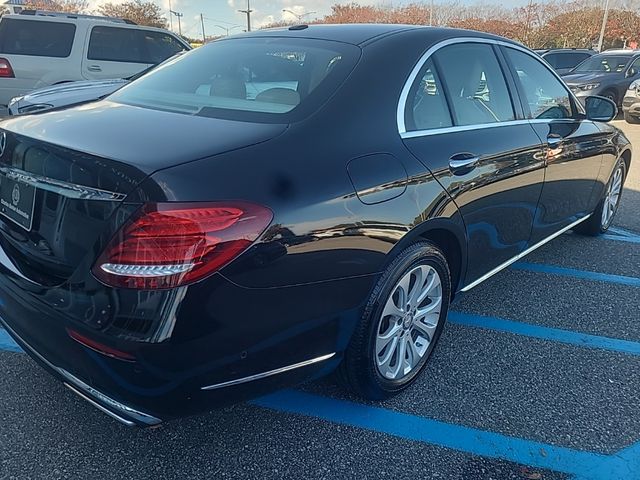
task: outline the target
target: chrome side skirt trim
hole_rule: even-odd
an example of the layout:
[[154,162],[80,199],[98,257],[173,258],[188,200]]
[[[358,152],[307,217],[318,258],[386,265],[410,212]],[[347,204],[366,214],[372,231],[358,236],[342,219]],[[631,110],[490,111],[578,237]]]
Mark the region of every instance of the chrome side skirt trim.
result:
[[127,426],[131,427],[135,426],[135,423],[131,421],[121,417],[96,402],[68,383],[63,383],[66,387],[81,398],[99,410],[117,421]]
[[71,183],[27,172],[14,167],[0,167],[0,172],[13,180],[17,180],[37,188],[59,194],[68,198],[104,201],[122,201],[127,195],[109,191]]
[[[116,420],[128,426],[135,426],[137,421],[141,425],[152,426],[162,423],[162,420],[134,409],[115,400],[88,385],[64,369],[55,365],[44,357],[26,342],[10,327],[0,317],[0,323],[14,338],[18,340],[20,345],[28,349],[33,355],[50,368],[61,375],[66,380],[63,383],[82,398],[100,410]],[[105,403],[124,416],[121,416],[98,403],[96,399]]]
[[462,292],[466,292],[498,273],[512,264],[528,255],[530,253],[547,243],[574,227],[591,217],[591,213],[565,227],[548,237],[547,237],[536,244],[500,265],[468,285],[461,289]]
[[245,383],[265,378],[303,367],[307,366],[327,360],[333,357],[336,353],[335,352],[326,355],[301,362],[265,372],[237,379],[216,384],[208,386],[201,387],[201,390],[213,390]]

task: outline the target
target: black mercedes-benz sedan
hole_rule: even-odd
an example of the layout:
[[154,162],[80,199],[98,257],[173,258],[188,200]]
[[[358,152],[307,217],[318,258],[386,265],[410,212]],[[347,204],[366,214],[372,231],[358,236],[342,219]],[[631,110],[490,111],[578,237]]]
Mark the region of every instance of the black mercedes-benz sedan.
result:
[[302,26],[236,36],[204,46],[164,65],[100,102],[0,123],[0,322],[22,347],[77,394],[121,422],[146,426],[249,398],[334,371],[353,391],[369,399],[383,399],[408,387],[424,369],[443,328],[451,300],[570,228],[594,235],[607,230],[616,212],[631,159],[630,143],[619,130],[605,123],[617,113],[613,102],[594,96],[581,105],[550,67],[533,52],[509,40],[464,30],[383,25]]

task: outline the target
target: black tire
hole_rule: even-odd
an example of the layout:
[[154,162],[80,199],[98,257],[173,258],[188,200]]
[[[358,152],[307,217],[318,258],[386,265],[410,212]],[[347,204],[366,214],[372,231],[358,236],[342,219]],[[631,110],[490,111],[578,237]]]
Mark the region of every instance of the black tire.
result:
[[589,219],[578,225],[574,230],[577,233],[585,235],[596,236],[605,233],[610,227],[619,207],[622,196],[622,188],[613,214],[606,225],[602,222],[603,210],[610,185],[614,178],[617,171],[622,170],[622,180],[623,184],[626,177],[626,165],[622,159],[619,159],[613,171],[609,180],[606,185],[601,199],[596,208]]
[[618,97],[617,93],[613,90],[606,90],[606,91],[602,93],[602,96],[609,99],[615,103],[618,108],[620,107],[618,103]]
[[627,123],[632,124],[640,124],[640,118],[635,116],[630,115],[628,112],[625,112],[624,114],[624,118]]
[[[361,319],[358,324],[337,373],[340,381],[350,390],[361,397],[372,400],[381,400],[392,396],[409,387],[423,370],[438,341],[446,320],[451,296],[451,277],[447,261],[441,250],[429,242],[419,242],[408,247],[399,254],[385,270],[370,296]],[[433,268],[439,275],[442,287],[442,304],[437,327],[423,357],[407,375],[399,380],[391,380],[380,375],[376,363],[375,342],[384,305],[400,280],[405,274],[420,265],[427,265]]]

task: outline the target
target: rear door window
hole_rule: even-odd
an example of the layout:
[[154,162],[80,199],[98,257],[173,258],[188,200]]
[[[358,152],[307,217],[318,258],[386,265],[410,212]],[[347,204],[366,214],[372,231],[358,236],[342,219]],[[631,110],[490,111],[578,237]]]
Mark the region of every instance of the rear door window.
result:
[[70,23],[27,20],[22,20],[10,18],[4,18],[0,23],[0,53],[7,54],[64,58],[70,55],[72,48],[76,29],[75,25]]
[[122,62],[141,63],[151,63],[146,61],[146,54],[141,40],[140,31],[135,29],[100,26],[92,28],[87,56],[89,60]]
[[435,61],[451,104],[455,124],[465,126],[510,121],[516,119],[510,95],[503,72],[491,45],[475,43],[463,43],[447,46],[437,51],[434,55]]

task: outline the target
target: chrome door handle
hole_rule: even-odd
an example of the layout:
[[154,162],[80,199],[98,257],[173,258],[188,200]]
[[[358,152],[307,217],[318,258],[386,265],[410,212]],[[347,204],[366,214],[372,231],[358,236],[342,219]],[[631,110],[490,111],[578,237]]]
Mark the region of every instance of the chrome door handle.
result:
[[453,155],[450,159],[449,164],[451,170],[467,169],[473,167],[479,162],[480,158],[479,156],[469,153],[461,153]]
[[550,134],[547,138],[547,145],[551,148],[556,148],[561,145],[562,141],[563,142],[564,138],[558,135],[552,134]]
[[102,70],[100,66],[98,65],[91,65],[87,67],[88,71],[95,72],[101,72]]

